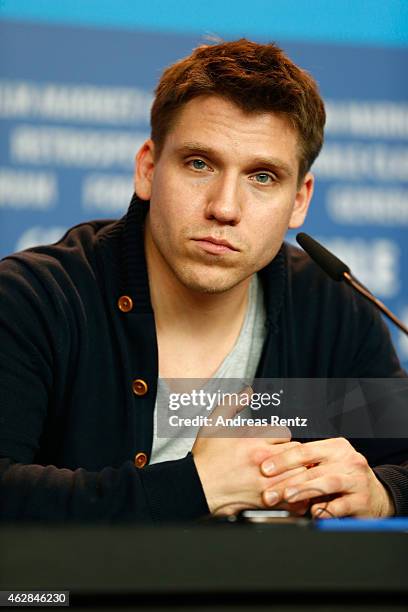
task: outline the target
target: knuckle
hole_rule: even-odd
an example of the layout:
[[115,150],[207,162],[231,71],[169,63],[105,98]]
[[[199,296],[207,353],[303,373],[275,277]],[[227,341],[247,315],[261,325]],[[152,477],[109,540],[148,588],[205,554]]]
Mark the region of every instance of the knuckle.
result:
[[310,451],[308,447],[304,445],[300,445],[296,450],[297,456],[302,463],[306,463],[311,460],[311,455]]
[[342,488],[342,479],[341,475],[335,474],[331,475],[328,479],[328,483],[330,490],[332,493],[340,491]]
[[308,472],[308,478],[310,479],[314,479],[322,477],[326,474],[325,469],[319,466],[314,466],[309,468],[305,468]]
[[349,441],[345,438],[343,437],[341,437],[337,439],[338,441],[338,445],[343,448],[346,449],[347,449],[351,446]]
[[352,461],[355,466],[363,468],[367,467],[368,463],[366,457],[360,453],[356,451],[353,455]]
[[325,506],[326,512],[327,510],[327,515],[335,517],[339,517],[347,515],[347,505],[344,499],[341,499],[337,499],[330,502]]
[[269,485],[268,479],[267,478],[260,475],[256,478],[254,483],[255,489],[257,492],[262,494],[267,488]]
[[299,467],[294,469],[293,472],[294,473],[302,473],[305,477],[308,480],[313,477],[309,475],[309,471],[307,467],[305,466],[301,466]]
[[288,472],[288,478],[284,480],[283,485],[285,488],[289,487],[293,485],[299,485],[304,483],[308,481],[307,476],[304,471],[295,473]]

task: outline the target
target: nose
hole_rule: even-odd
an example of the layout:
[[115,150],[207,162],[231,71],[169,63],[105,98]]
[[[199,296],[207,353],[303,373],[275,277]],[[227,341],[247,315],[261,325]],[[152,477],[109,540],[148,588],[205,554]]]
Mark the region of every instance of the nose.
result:
[[207,195],[206,218],[210,220],[216,220],[221,224],[236,225],[241,221],[242,209],[240,199],[240,191],[237,178],[232,175],[220,175],[216,181],[212,182],[211,187]]

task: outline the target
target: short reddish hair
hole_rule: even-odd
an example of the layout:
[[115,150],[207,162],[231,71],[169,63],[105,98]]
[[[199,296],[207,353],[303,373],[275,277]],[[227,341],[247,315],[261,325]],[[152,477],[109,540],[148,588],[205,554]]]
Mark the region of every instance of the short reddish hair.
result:
[[275,43],[260,44],[243,39],[235,41],[197,47],[191,55],[175,63],[165,70],[157,86],[151,112],[152,139],[156,146],[157,155],[160,155],[166,136],[174,122],[175,117],[183,105],[192,99],[201,95],[219,95],[233,102],[245,112],[272,112],[285,115],[298,134],[300,147],[299,172],[299,179],[303,178],[322,148],[325,119],[325,109],[315,80],[305,71],[292,62]]

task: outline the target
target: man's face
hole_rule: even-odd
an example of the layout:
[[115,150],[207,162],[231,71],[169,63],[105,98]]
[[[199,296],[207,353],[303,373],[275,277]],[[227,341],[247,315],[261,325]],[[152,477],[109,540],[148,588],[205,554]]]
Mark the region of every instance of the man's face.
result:
[[146,227],[146,244],[154,259],[175,279],[191,290],[208,293],[217,293],[227,291],[244,281],[271,261],[279,250],[288,227],[299,227],[303,222],[312,193],[313,178],[309,173],[298,186],[299,150],[297,134],[283,116],[271,113],[245,113],[234,104],[218,96],[201,96],[190,101],[180,111],[166,138],[159,158],[155,160],[153,141],[147,141],[137,155],[136,192],[143,199],[151,201]]

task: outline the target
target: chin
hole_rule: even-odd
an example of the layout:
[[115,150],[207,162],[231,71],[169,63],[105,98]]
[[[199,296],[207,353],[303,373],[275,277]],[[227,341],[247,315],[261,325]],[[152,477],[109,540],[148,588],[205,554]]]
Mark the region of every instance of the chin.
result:
[[240,283],[244,279],[230,276],[225,270],[222,275],[210,275],[207,269],[200,274],[189,270],[184,270],[180,273],[176,274],[177,278],[185,287],[192,291],[205,294],[219,294],[228,291]]

